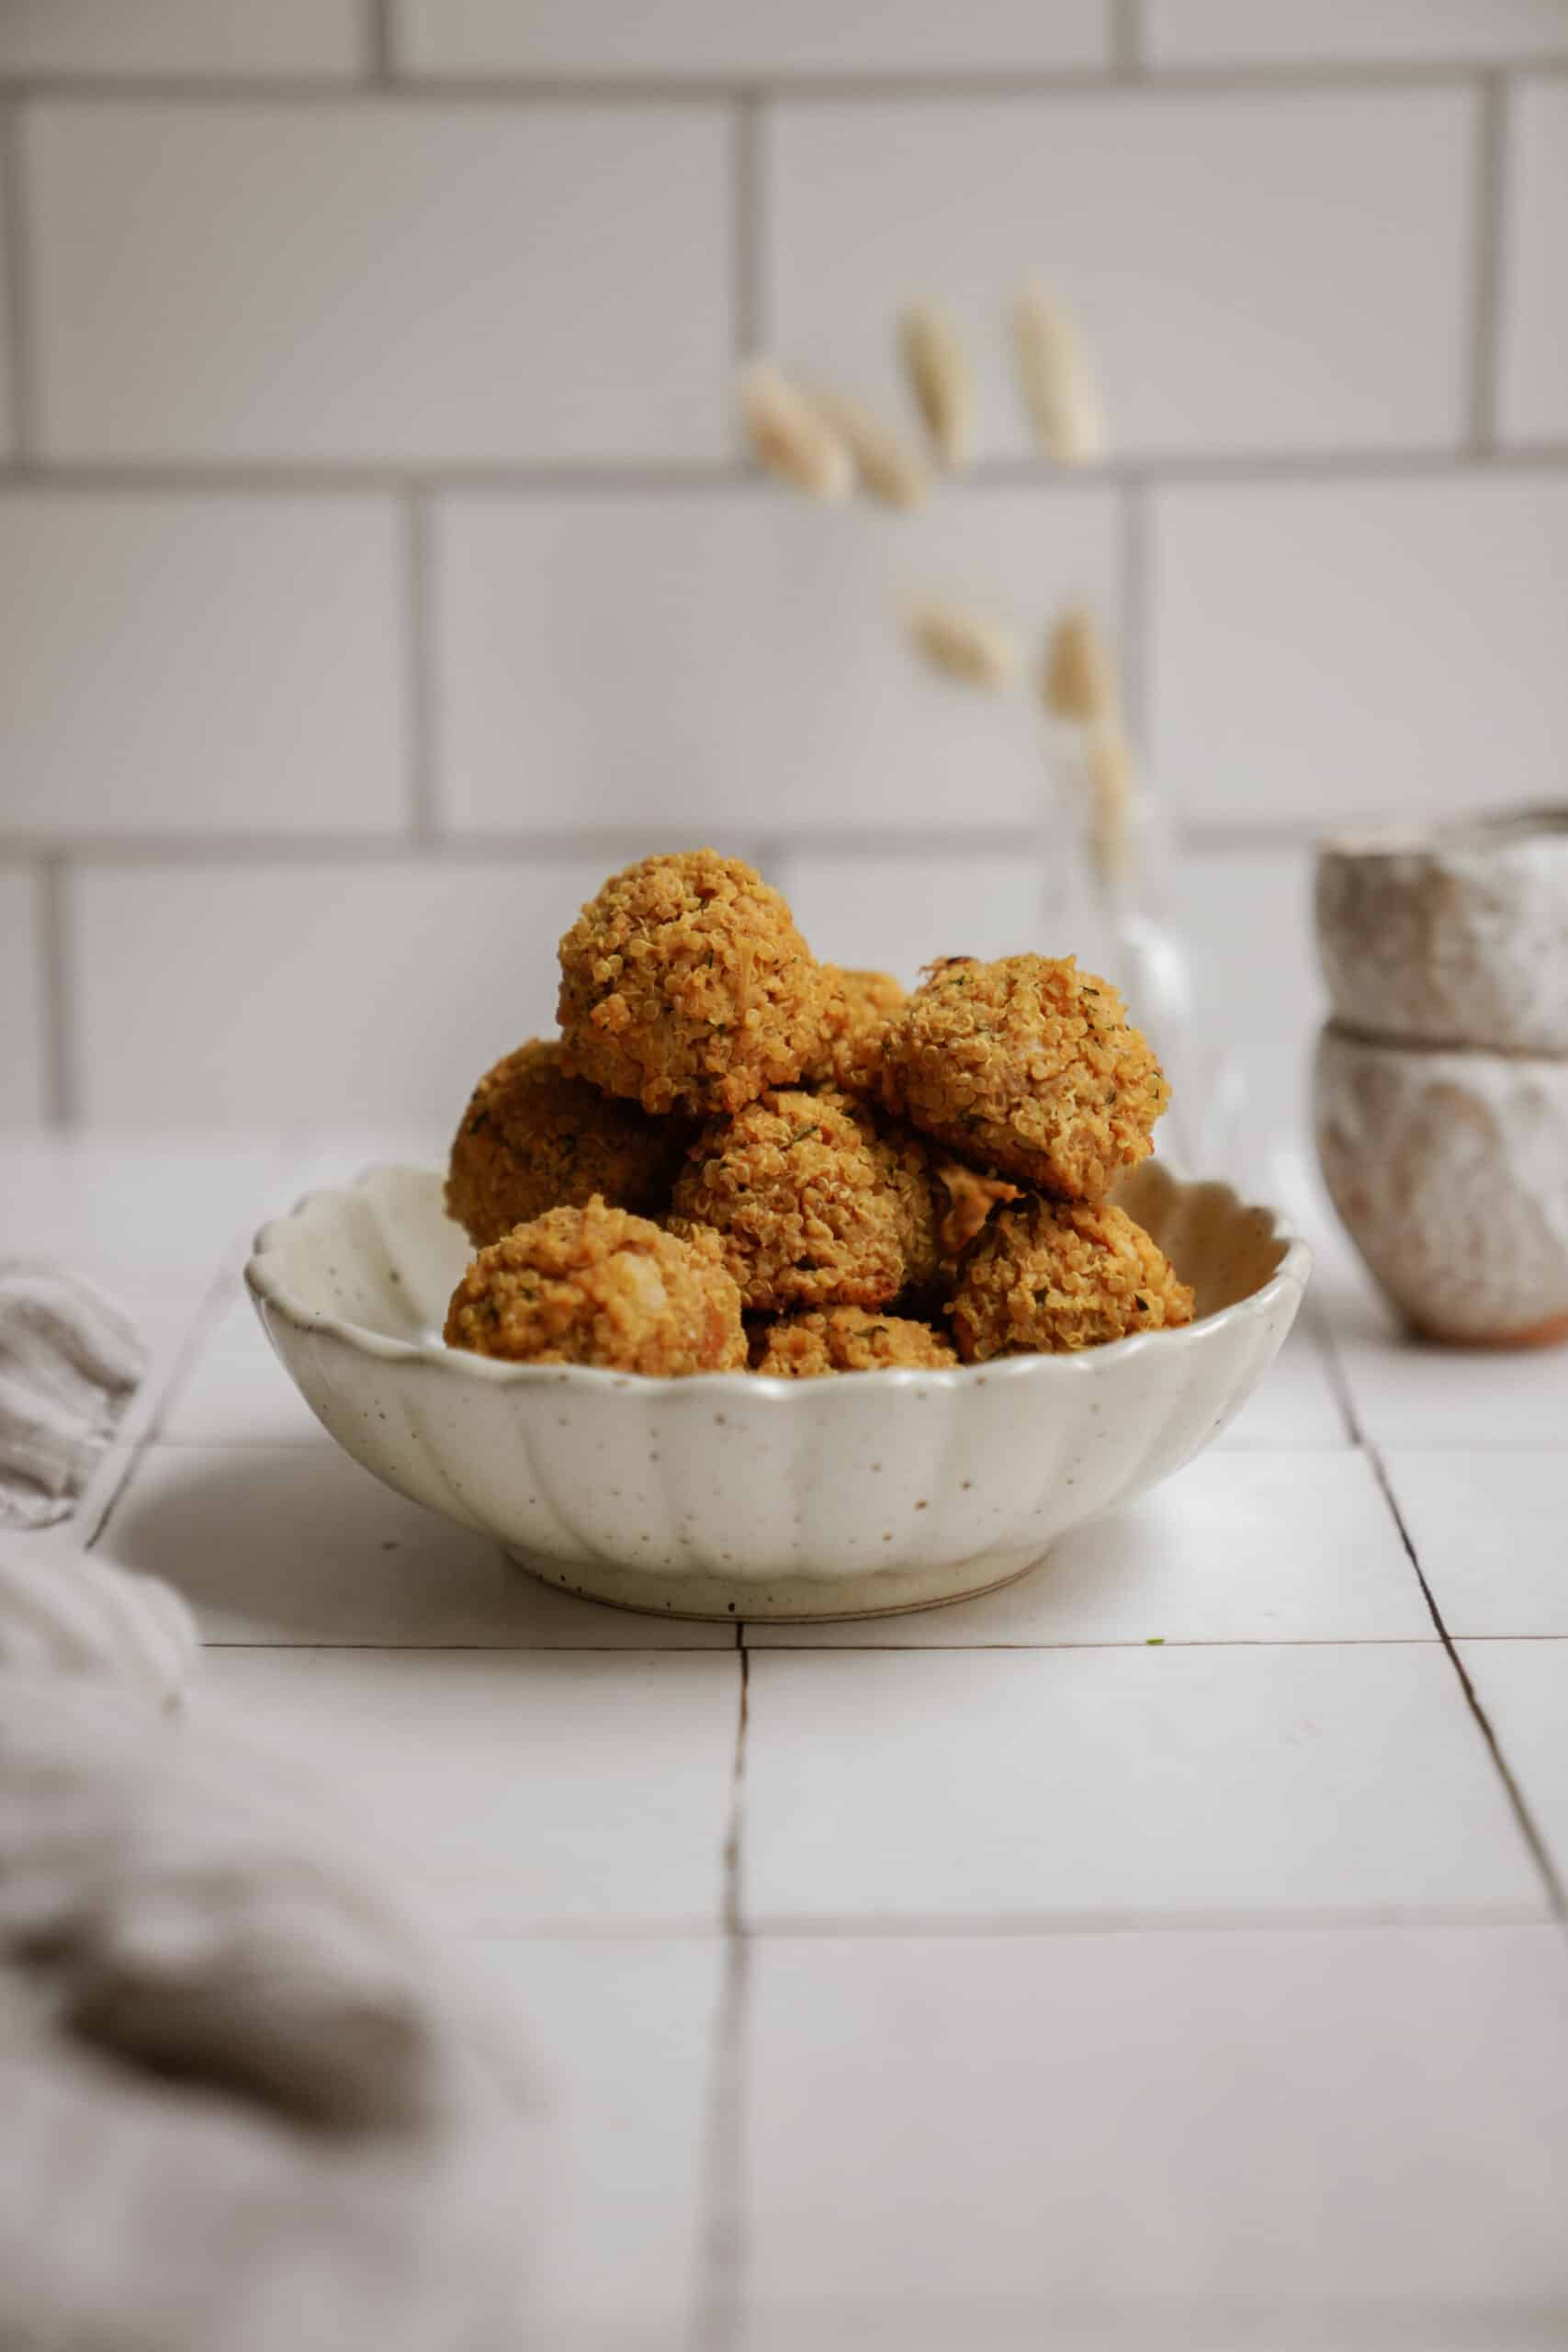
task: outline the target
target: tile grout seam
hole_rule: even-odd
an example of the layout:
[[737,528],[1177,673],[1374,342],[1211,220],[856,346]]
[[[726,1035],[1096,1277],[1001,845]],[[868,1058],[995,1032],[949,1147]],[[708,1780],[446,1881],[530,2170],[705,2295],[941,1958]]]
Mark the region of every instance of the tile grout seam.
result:
[[[1149,1648],[1207,1650],[1254,1648],[1276,1652],[1302,1648],[1431,1647],[1438,1636],[1435,1634],[1339,1636],[1132,1637],[1074,1641],[852,1643],[750,1642],[743,1652],[747,1658],[770,1655],[946,1657],[986,1655],[1047,1656],[1141,1652]],[[352,1653],[609,1657],[720,1657],[732,1654],[709,1643],[573,1643],[405,1641],[366,1639],[271,1640],[214,1637],[204,1645],[217,1649],[288,1654],[298,1652]],[[217,1440],[188,1442],[171,1441],[160,1433],[152,1442],[184,1455],[215,1452],[245,1459],[272,1451],[297,1453],[316,1450],[308,1444],[250,1447]],[[1566,1633],[1466,1634],[1465,1640],[1568,1643]],[[748,1933],[743,1922],[735,1932]]]
[[1467,441],[1472,458],[1488,458],[1497,447],[1497,421],[1510,108],[1508,78],[1499,70],[1482,74],[1477,90],[1467,364]]
[[14,458],[25,464],[30,460],[37,446],[37,406],[35,371],[35,316],[30,216],[23,150],[22,107],[18,100],[0,102],[0,320],[4,321],[8,355],[7,385]]
[[[0,458],[0,494],[370,499],[420,493],[429,498],[560,498],[612,492],[630,496],[774,494],[752,466],[723,451],[696,459],[464,458],[410,464],[371,458],[92,458],[22,450]],[[1108,458],[1096,465],[1063,469],[1030,455],[982,457],[945,494],[959,500],[1002,488],[1069,497],[1149,489],[1253,490],[1499,478],[1562,472],[1568,465],[1568,438],[1523,439],[1477,447],[1463,431],[1457,438],[1382,447],[1174,449]]]
[[145,1425],[130,1446],[127,1461],[84,1548],[95,1551],[103,1540],[148,1454],[158,1445],[170,1407],[183,1392],[229,1302],[228,1292],[234,1272],[233,1262],[226,1257],[220,1261],[196,1306],[164,1379],[154,1393]]
[[1134,743],[1141,750],[1145,765],[1152,763],[1151,729],[1152,608],[1149,572],[1149,485],[1145,479],[1132,476],[1122,483],[1119,495],[1118,569],[1124,702]]
[[374,91],[382,91],[394,85],[396,78],[393,60],[390,18],[390,0],[362,0],[363,14],[362,44],[364,86]]
[[[730,223],[732,242],[731,279],[733,311],[732,358],[739,365],[761,353],[763,333],[762,267],[763,207],[761,166],[762,121],[761,95],[748,90],[736,100],[732,127]],[[753,479],[751,469],[745,469],[744,479]]]
[[1117,84],[1134,85],[1141,84],[1145,76],[1145,50],[1143,0],[1108,0],[1110,13],[1109,28],[1109,65]]
[[[1094,101],[1129,93],[1164,98],[1408,93],[1473,85],[1478,60],[1439,52],[1424,59],[1363,58],[1150,64],[1137,55],[1137,0],[1113,0],[1111,55],[1100,65],[918,71],[761,72],[702,74],[552,73],[503,68],[491,73],[406,73],[381,53],[380,9],[373,7],[357,74],[299,74],[0,73],[0,101],[21,98],[90,105],[257,107],[278,105],[530,107],[725,107],[750,90],[787,104],[942,102],[955,105],[994,99]],[[1555,81],[1568,74],[1568,56],[1551,51],[1522,53],[1505,61],[1510,74]]]
[[739,1699],[728,1819],[723,1850],[723,1975],[712,2048],[712,2080],[705,2137],[704,2223],[698,2267],[694,2341],[698,2352],[731,2352],[739,2343],[747,2262],[747,2224],[744,2176],[745,2139],[745,2052],[750,2007],[750,1955],[742,1913],[744,1797],[750,1713],[750,1656],[744,1645],[744,1626],[736,1624]]
[[60,1132],[73,1128],[79,1120],[78,1044],[69,899],[70,862],[63,854],[50,851],[37,862],[34,877],[40,1059],[46,1125]]
[[[77,866],[185,867],[234,865],[320,867],[349,863],[366,866],[406,864],[414,847],[434,851],[450,865],[483,866],[507,857],[547,865],[682,847],[705,818],[660,825],[614,824],[500,831],[479,828],[441,831],[426,843],[412,843],[407,826],[354,833],[297,831],[97,833],[0,832],[0,865],[37,865],[51,860]],[[1013,857],[1034,851],[1037,835],[1031,824],[846,827],[761,833],[744,822],[718,829],[758,862],[818,858],[851,864],[869,859]],[[1321,836],[1321,820],[1287,818],[1279,821],[1179,820],[1174,845],[1179,856],[1248,858],[1309,849]]]
[[1305,1909],[1159,1910],[984,1913],[768,1914],[756,1920],[749,1932],[752,1942],[764,1943],[798,1939],[853,1941],[996,1939],[1046,1941],[1074,1936],[1333,1933],[1368,1929],[1418,1932],[1440,1926],[1496,1932],[1527,1928],[1560,1935],[1563,1925],[1544,1905],[1495,1904],[1472,1905],[1366,1905]]
[[407,731],[405,796],[407,836],[416,849],[426,850],[440,840],[441,831],[436,742],[437,673],[431,517],[427,493],[412,488],[403,494],[400,548],[402,598],[403,707]]
[[1422,1566],[1414,1538],[1397,1498],[1380,1445],[1373,1442],[1361,1422],[1331,1324],[1325,1318],[1325,1333],[1332,1374],[1358,1446],[1365,1455],[1417,1581],[1438,1634],[1456,1675],[1466,1703],[1501,1782],[1517,1826],[1546,1890],[1558,1924],[1568,1924],[1568,1894],[1548,1846],[1537,1826],[1455,1641],[1446,1624]]

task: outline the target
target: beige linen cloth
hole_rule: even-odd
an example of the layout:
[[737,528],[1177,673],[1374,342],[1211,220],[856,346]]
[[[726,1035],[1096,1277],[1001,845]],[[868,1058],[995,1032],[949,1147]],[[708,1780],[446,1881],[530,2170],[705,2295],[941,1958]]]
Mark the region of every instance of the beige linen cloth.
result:
[[0,1528],[39,1528],[67,1519],[148,1366],[148,1351],[130,1320],[92,1285],[61,1267],[0,1259]]
[[287,1762],[218,1725],[183,1720],[179,1696],[198,1655],[187,1611],[168,1588],[86,1559],[0,1541],[0,2346],[20,2352],[496,2352],[527,2343],[519,2267],[528,2200],[522,2064],[510,2029],[372,1872]]

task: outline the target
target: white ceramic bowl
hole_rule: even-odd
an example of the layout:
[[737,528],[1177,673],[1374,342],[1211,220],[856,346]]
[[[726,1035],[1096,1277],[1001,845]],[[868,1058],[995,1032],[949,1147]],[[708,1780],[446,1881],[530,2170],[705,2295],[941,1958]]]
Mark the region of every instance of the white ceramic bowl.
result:
[[349,1453],[395,1489],[498,1540],[519,1563],[553,1585],[623,1607],[695,1617],[808,1620],[907,1610],[980,1592],[1022,1573],[1070,1526],[1134,1497],[1188,1461],[1222,1429],[1261,1378],[1293,1320],[1309,1271],[1306,1247],[1223,1185],[1184,1184],[1148,1162],[1120,1195],[1198,1290],[1199,1320],[1071,1356],[1023,1357],[941,1372],[900,1371],[792,1382],[734,1374],[662,1382],[586,1368],[507,1364],[446,1348],[439,1336],[448,1297],[470,1252],[463,1233],[444,1216],[440,1176],[403,1167],[375,1170],[350,1191],[316,1193],[260,1233],[246,1278],[275,1348],[315,1413]]

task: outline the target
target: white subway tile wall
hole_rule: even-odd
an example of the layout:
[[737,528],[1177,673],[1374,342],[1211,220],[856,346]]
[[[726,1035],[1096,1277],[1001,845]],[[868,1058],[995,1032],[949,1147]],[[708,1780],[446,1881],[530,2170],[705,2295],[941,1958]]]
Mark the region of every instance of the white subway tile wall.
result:
[[1568,55],[1568,14],[1558,0],[1145,0],[1150,60],[1157,65],[1371,62],[1480,61]]
[[972,0],[962,11],[892,0],[846,6],[843,0],[795,0],[786,10],[752,0],[724,6],[713,0],[660,0],[657,7],[628,8],[611,0],[391,0],[397,57],[411,73],[437,74],[552,74],[615,78],[669,75],[698,79],[819,74],[955,74],[1101,66],[1108,58],[1109,30],[1101,0]]
[[[14,447],[13,381],[16,373],[17,352],[13,314],[17,297],[12,268],[0,271],[0,459],[10,456]],[[0,255],[16,254],[17,224],[13,190],[15,175],[13,165],[17,140],[16,122],[0,107]]]
[[26,160],[34,192],[43,447],[54,458],[414,463],[716,458],[728,445],[725,366],[730,348],[731,233],[724,196],[730,128],[717,107],[418,108],[395,101],[350,105],[40,104],[27,119]]
[[1163,777],[1183,808],[1197,818],[1319,827],[1418,812],[1455,812],[1486,801],[1543,799],[1560,792],[1568,721],[1568,672],[1562,658],[1568,611],[1568,473],[1490,473],[1442,480],[1169,486],[1155,495],[1151,534],[1152,594],[1162,617],[1155,640],[1151,707]]
[[366,11],[353,0],[7,0],[0,14],[0,74],[99,77],[305,76],[344,78],[358,74],[366,62]]
[[911,987],[922,967],[944,952],[991,957],[1043,944],[1048,904],[1045,860],[1024,854],[953,857],[934,849],[896,852],[868,847],[853,852],[801,851],[784,856],[771,877],[784,890],[816,954],[829,961],[889,970]]
[[369,860],[319,865],[233,863],[130,867],[84,865],[75,876],[68,920],[75,955],[83,1116],[109,1126],[258,1129],[282,1119],[297,1128],[348,1132],[404,1122],[446,1146],[474,1077],[504,1051],[554,1020],[557,940],[604,871],[602,865]]
[[984,449],[1014,458],[1028,449],[1027,420],[1007,372],[1004,324],[1008,298],[1031,269],[1045,269],[1074,306],[1099,355],[1114,441],[1130,455],[1443,447],[1461,428],[1465,381],[1466,191],[1472,166],[1474,101],[1463,88],[1405,92],[1074,95],[866,105],[842,101],[777,107],[766,123],[767,332],[786,359],[887,396],[894,388],[893,314],[905,288],[946,296],[979,355]]
[[904,529],[859,510],[824,514],[750,485],[680,492],[463,495],[442,503],[435,519],[434,582],[444,812],[455,831],[668,824],[699,834],[739,821],[769,832],[1027,821],[1040,800],[1041,753],[1037,711],[922,673],[892,619],[901,596],[947,594],[982,610],[1042,616],[1066,598],[1084,599],[1113,620],[1118,602],[1116,513],[1109,490],[981,487]]
[[49,835],[400,832],[407,808],[407,687],[395,574],[398,514],[388,498],[211,495],[142,490],[114,493],[28,489],[0,496],[0,695],[6,746],[6,824]]
[[[473,1070],[551,1014],[553,941],[598,876],[644,848],[712,836],[783,880],[820,952],[908,971],[944,947],[1001,950],[1050,931],[1037,712],[922,674],[897,635],[901,597],[954,595],[1012,623],[1031,660],[1063,600],[1089,603],[1119,644],[1145,757],[1182,841],[1175,896],[1192,939],[1205,1036],[1246,1065],[1249,1125],[1299,1127],[1318,992],[1309,942],[1309,841],[1322,826],[1553,797],[1568,716],[1559,649],[1568,579],[1567,12],[1554,0],[984,0],[863,6],[483,0],[11,1],[0,31],[0,1122],[383,1125],[444,1136]],[[735,430],[733,365],[761,348],[908,411],[892,356],[897,308],[918,291],[949,305],[979,362],[981,462],[913,516],[813,511],[755,473]],[[1049,277],[1080,313],[1105,390],[1111,458],[1068,477],[1033,455],[1004,356],[1005,303],[1026,271]]]
[[1513,99],[1515,138],[1512,171],[1508,180],[1508,241],[1503,281],[1500,427],[1506,439],[1528,443],[1568,435],[1568,289],[1564,267],[1564,225],[1568,220],[1568,77],[1522,81]]

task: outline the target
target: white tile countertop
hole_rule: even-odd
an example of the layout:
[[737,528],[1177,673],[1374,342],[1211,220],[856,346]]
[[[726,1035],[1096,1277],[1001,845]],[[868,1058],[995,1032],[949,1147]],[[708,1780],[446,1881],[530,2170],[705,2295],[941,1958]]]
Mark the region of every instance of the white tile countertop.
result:
[[1501,2351],[1568,2342],[1568,1355],[1450,1354],[1404,1344],[1328,1233],[1304,1319],[1262,1392],[1214,1449],[1137,1507],[1070,1536],[1039,1574],[974,1604],[871,1623],[748,1629],[637,1619],[532,1585],[487,1544],[385,1490],[335,1450],[272,1360],[238,1282],[250,1229],[304,1190],[389,1153],[379,1144],[21,1140],[0,1148],[0,1251],[56,1258],[92,1275],[142,1324],[155,1366],[75,1525],[106,1557],[169,1577],[195,1605],[210,1647],[205,1704],[238,1706],[305,1757],[519,2003],[539,2057],[542,2162],[525,2194],[537,2255],[526,2342],[558,2352],[1019,2352],[1046,2346]]

